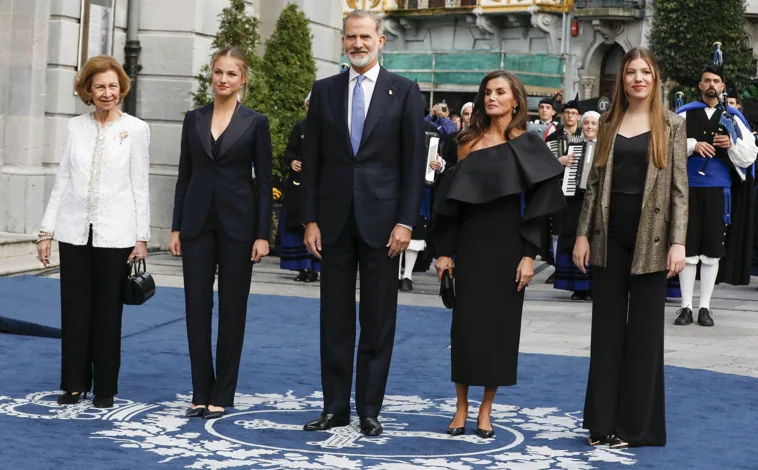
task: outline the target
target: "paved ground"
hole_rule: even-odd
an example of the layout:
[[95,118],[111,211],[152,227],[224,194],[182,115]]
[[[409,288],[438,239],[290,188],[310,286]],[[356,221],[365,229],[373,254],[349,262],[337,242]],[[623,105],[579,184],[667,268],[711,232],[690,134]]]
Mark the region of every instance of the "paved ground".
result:
[[[665,361],[670,365],[758,377],[758,278],[754,278],[751,287],[717,286],[711,306],[714,312],[715,326],[709,329],[695,324],[683,327],[673,325],[678,303],[668,302],[666,312]],[[537,274],[532,285],[527,289],[520,351],[527,352],[574,356],[589,356],[591,309],[591,303],[570,301],[568,292],[554,290],[551,286],[543,283],[553,269],[538,262],[536,267]],[[268,258],[255,268],[250,293],[306,297],[319,297],[318,283],[304,284],[293,281],[294,274],[278,269],[278,258]],[[400,292],[399,302],[405,305],[443,307],[438,297],[438,285],[435,274],[431,271],[423,274],[414,273],[414,292],[408,293]],[[160,286],[183,287],[181,260],[166,253],[152,253],[147,260],[149,269]],[[58,276],[54,270],[43,275],[53,277]]]

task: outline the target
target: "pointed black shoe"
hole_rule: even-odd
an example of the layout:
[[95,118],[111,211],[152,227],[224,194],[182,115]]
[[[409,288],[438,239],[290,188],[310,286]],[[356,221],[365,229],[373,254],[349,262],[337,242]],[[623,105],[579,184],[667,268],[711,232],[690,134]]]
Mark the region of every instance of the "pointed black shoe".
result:
[[190,418],[203,418],[207,410],[206,407],[198,407],[194,408],[190,407],[185,411],[185,417]]
[[220,418],[225,415],[225,410],[216,411],[212,411],[209,409],[203,414],[203,418],[207,420]]
[[383,429],[377,418],[361,418],[360,421],[360,429],[363,435],[372,437],[382,435]]
[[319,417],[319,418],[306,424],[303,429],[306,431],[322,431],[337,427],[342,427],[350,424],[350,420],[349,415],[339,415],[323,412]]
[[680,326],[687,325],[693,323],[693,317],[692,310],[688,308],[683,308],[678,311],[678,316],[673,324]]
[[489,430],[486,430],[479,427],[479,419],[477,416],[477,424],[476,435],[481,438],[486,439],[491,439],[495,437],[495,433],[494,428]]
[[95,408],[112,408],[114,405],[114,397],[97,397],[97,396],[93,398],[92,403]]
[[400,290],[405,292],[412,291],[413,289],[413,284],[411,280],[406,278],[404,278],[403,280],[402,278]]
[[714,326],[714,322],[711,315],[710,310],[705,308],[700,308],[698,315],[698,324],[702,326],[711,327],[709,326]]
[[87,392],[77,393],[79,394],[73,394],[69,392],[65,392],[64,394],[60,395],[56,401],[58,405],[70,405],[75,404],[82,400],[82,399],[86,398]]

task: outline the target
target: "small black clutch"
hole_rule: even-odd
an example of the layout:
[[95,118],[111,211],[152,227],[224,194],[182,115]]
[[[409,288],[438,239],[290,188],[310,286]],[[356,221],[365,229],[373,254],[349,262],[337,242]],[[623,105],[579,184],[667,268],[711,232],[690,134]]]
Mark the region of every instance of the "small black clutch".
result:
[[450,274],[450,270],[446,270],[443,272],[442,279],[440,285],[440,296],[445,307],[451,309],[455,308],[455,303],[456,299],[455,294],[455,287],[454,278]]
[[153,278],[146,270],[146,263],[143,259],[142,261],[131,262],[128,276],[125,281],[123,292],[123,303],[126,305],[142,305],[154,295],[156,287]]

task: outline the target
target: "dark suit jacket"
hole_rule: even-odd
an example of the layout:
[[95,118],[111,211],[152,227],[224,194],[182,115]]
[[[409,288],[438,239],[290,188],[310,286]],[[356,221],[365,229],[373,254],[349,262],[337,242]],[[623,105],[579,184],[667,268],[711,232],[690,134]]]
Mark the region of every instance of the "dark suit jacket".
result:
[[418,84],[381,68],[368,110],[358,155],[353,155],[347,119],[348,109],[349,73],[342,73],[316,82],[312,90],[306,127],[307,131],[303,148],[302,205],[304,222],[317,222],[321,230],[323,242],[328,244],[337,241],[348,218],[352,206],[360,235],[368,245],[376,248],[385,246],[395,225],[402,224],[413,227],[417,220],[423,195],[426,160],[424,149],[424,134],[422,101]]
[[[182,131],[181,150],[173,213],[172,231],[179,231],[182,238],[191,239],[199,235],[207,223],[211,210],[215,211],[221,230],[233,240],[244,242],[260,239],[269,240],[272,215],[272,152],[268,118],[242,105],[238,109],[222,136],[221,148],[216,159],[212,158],[211,141],[211,123],[213,103],[186,113]],[[252,168],[255,168],[255,182],[252,176]]]

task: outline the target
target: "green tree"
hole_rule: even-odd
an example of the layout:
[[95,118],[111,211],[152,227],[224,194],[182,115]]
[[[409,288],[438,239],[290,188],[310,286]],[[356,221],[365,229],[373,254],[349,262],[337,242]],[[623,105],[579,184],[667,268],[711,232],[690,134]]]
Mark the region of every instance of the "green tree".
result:
[[747,45],[746,34],[743,29],[745,21],[745,0],[655,0],[650,41],[650,47],[659,62],[663,81],[669,79],[677,82],[674,91],[683,90],[688,98],[697,95],[696,88],[703,67],[712,62],[714,42],[721,42],[725,67],[725,77],[728,86],[743,91],[756,72],[756,59],[751,48]]
[[265,45],[265,51],[262,63],[262,71],[267,81],[266,88],[267,92],[266,103],[269,113],[274,161],[273,170],[275,182],[281,183],[287,172],[281,158],[285,150],[290,133],[295,123],[304,118],[304,102],[316,78],[316,66],[312,51],[312,36],[310,32],[308,17],[293,3],[286,6],[279,16],[274,32]]
[[[262,78],[261,67],[262,59],[256,55],[256,49],[260,41],[260,36],[258,30],[259,20],[246,12],[244,0],[230,0],[230,6],[223,9],[219,15],[220,21],[218,32],[212,44],[212,52],[211,57],[220,50],[229,47],[235,47],[243,52],[247,58],[250,71],[246,87],[244,104],[252,109],[262,111],[265,107],[265,101],[266,93],[265,89],[266,81]],[[211,72],[209,65],[204,65],[195,77],[198,83],[197,89],[192,95],[195,108],[203,106],[212,101]]]

